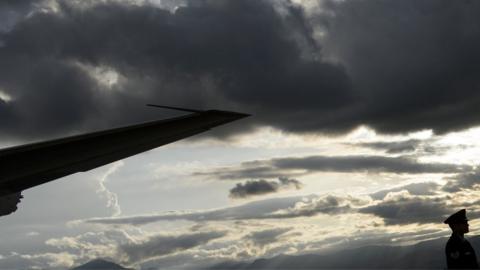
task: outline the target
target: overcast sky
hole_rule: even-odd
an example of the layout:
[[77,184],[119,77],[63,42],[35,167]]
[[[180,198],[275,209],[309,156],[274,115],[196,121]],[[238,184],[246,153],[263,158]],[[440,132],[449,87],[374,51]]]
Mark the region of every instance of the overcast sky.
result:
[[0,147],[4,147],[178,115],[143,106],[147,103],[203,109],[221,109],[253,114],[248,118],[188,139],[81,174],[76,174],[26,191],[17,213],[0,218],[0,268],[67,268],[100,257],[138,269],[152,267],[185,268],[211,265],[226,260],[246,261],[283,254],[297,255],[378,244],[395,245],[448,236],[450,231],[442,222],[449,214],[466,207],[473,235],[480,231],[479,181],[480,93],[480,1],[461,0],[181,0],[5,0],[0,2]]

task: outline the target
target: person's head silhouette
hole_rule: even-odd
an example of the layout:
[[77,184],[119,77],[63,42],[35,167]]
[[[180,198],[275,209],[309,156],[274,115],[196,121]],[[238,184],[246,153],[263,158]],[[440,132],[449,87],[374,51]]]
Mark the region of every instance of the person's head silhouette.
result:
[[468,220],[466,216],[466,211],[467,210],[463,209],[453,214],[444,221],[445,225],[447,223],[454,233],[458,233],[462,235],[469,232],[469,227]]

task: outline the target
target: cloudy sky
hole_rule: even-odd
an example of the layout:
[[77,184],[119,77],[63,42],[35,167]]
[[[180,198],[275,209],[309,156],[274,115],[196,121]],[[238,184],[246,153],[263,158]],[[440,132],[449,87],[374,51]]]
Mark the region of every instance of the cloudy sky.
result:
[[0,2],[0,146],[4,147],[179,115],[143,106],[148,103],[203,109],[219,109],[250,113],[251,117],[201,135],[87,172],[67,177],[23,192],[25,197],[16,213],[0,218],[0,268],[67,268],[100,257],[138,269],[152,267],[186,268],[211,265],[226,260],[246,261],[283,254],[317,253],[374,244],[403,245],[450,235],[442,220],[454,211],[467,207],[473,236],[480,231],[480,196],[478,159],[480,155],[480,64],[480,1],[462,0],[114,0],[5,0]]

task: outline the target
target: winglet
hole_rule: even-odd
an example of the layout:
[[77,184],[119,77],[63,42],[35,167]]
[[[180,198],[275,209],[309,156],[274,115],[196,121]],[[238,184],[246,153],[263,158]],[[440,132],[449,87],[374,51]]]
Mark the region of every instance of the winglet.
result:
[[169,109],[181,111],[197,113],[201,113],[205,111],[190,109],[175,107],[159,105],[151,104],[146,104],[147,106],[154,107]]

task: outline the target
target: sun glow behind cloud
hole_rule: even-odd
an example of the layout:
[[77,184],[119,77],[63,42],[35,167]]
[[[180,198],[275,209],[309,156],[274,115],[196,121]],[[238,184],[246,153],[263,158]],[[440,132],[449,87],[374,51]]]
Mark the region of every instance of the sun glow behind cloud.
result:
[[11,102],[13,100],[12,96],[11,96],[4,91],[5,90],[0,89],[0,101],[7,102]]
[[96,81],[97,81],[101,89],[107,89],[109,90],[114,89],[115,86],[122,81],[127,80],[120,75],[116,70],[110,67],[101,65],[99,66],[94,66],[87,64],[78,62],[77,65]]

